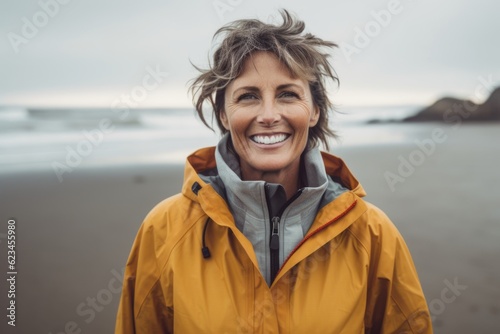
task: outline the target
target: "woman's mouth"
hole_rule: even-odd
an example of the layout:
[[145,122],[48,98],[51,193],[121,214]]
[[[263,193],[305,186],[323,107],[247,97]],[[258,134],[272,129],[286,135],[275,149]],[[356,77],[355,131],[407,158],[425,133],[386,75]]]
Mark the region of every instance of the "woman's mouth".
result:
[[269,145],[276,144],[284,141],[290,136],[286,134],[277,134],[275,135],[255,135],[250,137],[250,139],[256,143],[260,144]]

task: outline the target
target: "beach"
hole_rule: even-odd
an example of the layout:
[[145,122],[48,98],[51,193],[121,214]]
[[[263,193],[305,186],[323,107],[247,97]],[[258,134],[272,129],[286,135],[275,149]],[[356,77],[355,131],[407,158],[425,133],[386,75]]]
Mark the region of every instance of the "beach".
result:
[[[454,127],[436,123],[411,125],[412,139],[404,142],[348,145],[336,144],[331,151],[343,158],[368,193],[366,199],[386,212],[404,237],[412,254],[430,309],[436,333],[498,333],[500,329],[500,194],[500,124],[464,124]],[[16,284],[16,328],[8,326],[4,318],[0,326],[1,333],[81,333],[112,333],[120,294],[119,290],[125,264],[136,233],[144,217],[153,206],[165,198],[179,192],[182,182],[183,164],[163,161],[82,166],[66,174],[62,183],[51,168],[0,170],[0,218],[2,222],[0,250],[6,255],[6,222],[12,218],[16,223],[17,279]],[[2,310],[6,307],[6,286],[2,284]]]

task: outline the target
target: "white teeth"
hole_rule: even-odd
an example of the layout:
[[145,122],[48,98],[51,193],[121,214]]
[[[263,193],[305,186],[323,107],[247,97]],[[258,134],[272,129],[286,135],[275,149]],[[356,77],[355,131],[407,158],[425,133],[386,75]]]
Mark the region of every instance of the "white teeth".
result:
[[258,143],[268,145],[278,143],[283,141],[288,137],[284,134],[277,134],[279,135],[265,136],[259,136],[261,135],[254,136],[253,135],[252,140]]

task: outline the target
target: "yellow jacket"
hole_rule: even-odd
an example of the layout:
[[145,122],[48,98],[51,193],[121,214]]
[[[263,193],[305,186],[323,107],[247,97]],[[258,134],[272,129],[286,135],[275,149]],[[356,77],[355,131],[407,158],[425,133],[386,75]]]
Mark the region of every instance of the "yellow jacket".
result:
[[[123,289],[117,317],[115,333],[285,333],[433,333],[428,308],[409,252],[401,235],[383,212],[360,198],[366,194],[358,181],[354,178],[341,159],[322,152],[327,173],[350,189],[320,210],[308,233],[283,264],[270,288],[260,273],[252,245],[238,229],[224,199],[198,176],[198,172],[215,167],[214,147],[200,150],[189,157],[185,169],[185,177],[182,193],[164,200],[149,213],[139,231],[127,263]],[[205,224],[206,241],[212,256],[204,259],[202,251]]]

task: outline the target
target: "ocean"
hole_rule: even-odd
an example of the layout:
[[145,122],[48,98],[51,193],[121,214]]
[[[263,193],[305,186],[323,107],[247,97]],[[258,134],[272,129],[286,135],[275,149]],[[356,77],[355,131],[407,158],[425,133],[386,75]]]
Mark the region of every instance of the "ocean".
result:
[[[166,163],[183,163],[187,155],[198,148],[215,145],[221,136],[203,125],[192,109],[138,109],[134,110],[90,109],[60,109],[8,107],[1,107],[0,112],[0,172],[65,167],[72,169],[106,165]],[[348,147],[358,145],[375,145],[404,143],[412,138],[412,125],[387,123],[367,124],[371,120],[398,120],[415,113],[419,106],[377,106],[375,107],[337,107],[337,111],[331,118],[331,126],[339,134],[339,140],[332,142],[333,151],[339,147]]]

